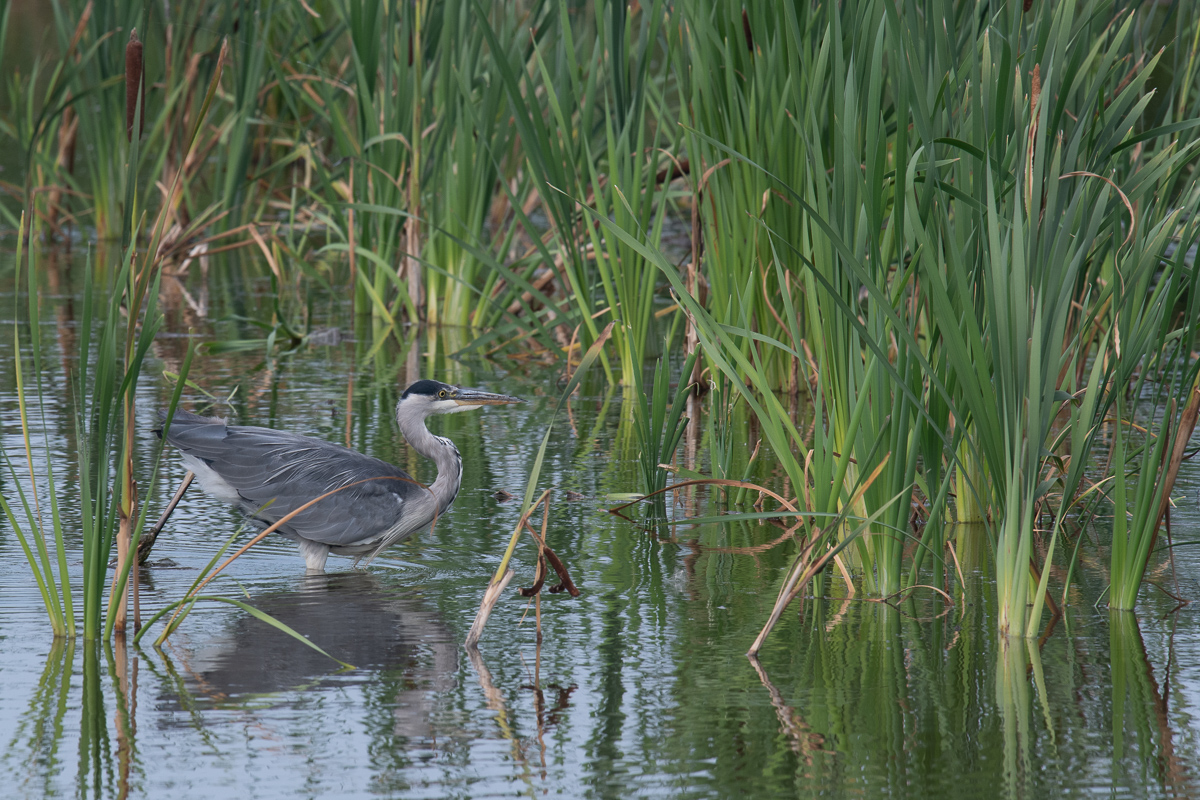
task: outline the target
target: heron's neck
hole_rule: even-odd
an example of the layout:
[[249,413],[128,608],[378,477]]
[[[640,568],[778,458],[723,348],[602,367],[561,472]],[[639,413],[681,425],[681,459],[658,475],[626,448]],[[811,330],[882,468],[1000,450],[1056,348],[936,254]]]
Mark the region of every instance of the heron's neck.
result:
[[398,419],[401,432],[408,444],[419,453],[435,462],[438,472],[436,479],[429,487],[437,502],[438,515],[445,512],[453,502],[459,490],[462,474],[462,464],[460,455],[456,447],[449,439],[432,434],[426,427],[422,419]]

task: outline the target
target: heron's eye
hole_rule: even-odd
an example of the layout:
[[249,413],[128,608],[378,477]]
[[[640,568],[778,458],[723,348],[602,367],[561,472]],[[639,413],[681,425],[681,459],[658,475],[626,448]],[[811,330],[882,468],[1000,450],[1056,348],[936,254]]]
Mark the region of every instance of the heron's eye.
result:
[[439,393],[439,397],[441,398],[445,398],[447,394],[448,393],[444,390],[440,390]]

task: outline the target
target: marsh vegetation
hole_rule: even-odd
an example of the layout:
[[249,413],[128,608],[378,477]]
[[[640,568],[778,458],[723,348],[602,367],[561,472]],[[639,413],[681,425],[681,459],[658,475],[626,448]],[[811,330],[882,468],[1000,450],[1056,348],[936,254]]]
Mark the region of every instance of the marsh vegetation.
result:
[[[206,365],[242,358],[273,387],[281,364],[325,347],[348,352],[331,438],[366,448],[365,425],[387,426],[400,378],[495,376],[538,398],[541,423],[507,457],[521,462],[508,530],[474,543],[489,553],[472,592],[500,582],[523,529],[534,533],[536,563],[572,511],[552,441],[571,433],[585,451],[614,414],[613,440],[599,449],[629,464],[579,492],[604,509],[637,499],[596,529],[665,549],[685,541],[763,566],[707,575],[710,591],[725,579],[755,599],[738,605],[738,652],[765,653],[777,623],[802,659],[819,658],[847,614],[824,604],[845,599],[923,616],[986,608],[945,650],[987,661],[1007,735],[1028,740],[1031,681],[1051,732],[1056,711],[1037,653],[1087,607],[1112,608],[1111,680],[1141,637],[1129,612],[1193,599],[1174,559],[1194,537],[1171,529],[1188,502],[1187,461],[1200,404],[1196,251],[1200,232],[1200,17],[1191,3],[768,2],[523,0],[517,3],[344,0],[157,3],[62,0],[43,10],[35,52],[14,52],[15,32],[37,11],[0,0],[0,60],[13,64],[0,129],[7,155],[0,212],[15,256],[0,264],[12,301],[11,366],[0,378],[5,447],[2,510],[55,638],[107,641],[142,622],[135,552],[171,488],[149,430],[156,410],[182,402],[236,415],[254,409]],[[797,759],[822,750],[754,660],[728,669],[765,687]],[[200,579],[153,608],[195,605]],[[267,617],[230,582],[220,599]],[[55,430],[45,413],[60,403],[67,411]],[[587,560],[569,536],[562,555]],[[583,420],[570,404],[596,401]],[[211,540],[211,558],[234,528]]]

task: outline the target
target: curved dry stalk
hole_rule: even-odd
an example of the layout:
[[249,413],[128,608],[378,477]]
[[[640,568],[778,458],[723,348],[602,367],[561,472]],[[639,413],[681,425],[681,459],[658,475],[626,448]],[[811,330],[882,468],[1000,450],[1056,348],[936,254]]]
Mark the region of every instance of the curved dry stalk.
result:
[[[827,565],[830,560],[836,559],[840,552],[849,542],[848,538],[813,562],[806,561],[815,546],[822,538],[818,535],[814,535],[797,556],[790,568],[789,575],[781,589],[768,620],[752,644],[747,656],[754,658],[760,650],[762,645],[788,605],[792,602],[806,584]],[[876,479],[890,457],[890,452],[852,496],[847,508],[855,502]],[[841,524],[845,517],[845,510],[831,527],[835,527]],[[880,508],[867,522],[873,522],[884,509]]]
[[539,582],[536,588],[519,590],[523,596],[531,597],[537,594],[540,587],[540,582],[544,582],[546,561],[555,570],[560,579],[560,584],[551,587],[547,590],[552,594],[560,593],[565,591],[573,597],[578,597],[582,592],[574,585],[567,568],[555,551],[545,543],[546,527],[548,520],[548,506],[547,504],[541,535],[537,533],[526,518],[525,526],[533,536],[539,547],[539,561],[538,570]]
[[1059,176],[1059,181],[1072,177],[1088,177],[1097,178],[1105,182],[1118,193],[1130,216],[1130,231],[1119,247],[1124,247],[1133,237],[1137,228],[1137,220],[1133,205],[1123,190],[1112,180],[1102,175],[1087,171],[1073,171]]
[[614,515],[635,504],[672,490],[694,485],[715,485],[736,488],[746,488],[762,492],[776,500],[789,511],[798,513],[800,511],[792,503],[774,492],[762,486],[748,482],[729,479],[705,478],[701,479],[693,479],[674,484],[607,510]]
[[[514,570],[508,567],[521,531],[527,526],[529,517],[549,496],[552,490],[547,489],[522,515],[518,522],[497,570],[486,589],[465,644],[468,650],[475,649],[487,620],[503,589],[515,574]],[[539,554],[549,552],[549,548],[544,548],[544,540],[539,540]],[[577,588],[571,595],[578,596]],[[548,515],[548,503],[544,512]],[[555,555],[554,561],[561,565]]]
[[932,590],[943,597],[947,603],[953,605],[954,601],[948,593],[941,589],[932,585],[920,584],[916,584],[904,588],[892,594],[882,598],[874,599],[870,599],[869,602],[887,603],[892,599],[921,588]]
[[953,559],[960,586],[965,587],[965,578],[958,558],[952,542],[947,539],[946,546],[949,550]]

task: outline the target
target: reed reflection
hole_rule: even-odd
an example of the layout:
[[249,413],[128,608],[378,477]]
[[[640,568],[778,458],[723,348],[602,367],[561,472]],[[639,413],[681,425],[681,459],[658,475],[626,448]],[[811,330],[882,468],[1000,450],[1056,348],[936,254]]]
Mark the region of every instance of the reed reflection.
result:
[[1188,792],[1188,769],[1177,750],[1169,710],[1174,630],[1172,626],[1161,688],[1155,674],[1155,667],[1147,651],[1136,615],[1129,611],[1111,610],[1109,618],[1112,694],[1112,738],[1114,769],[1131,769],[1135,775],[1154,776],[1167,793],[1185,797]]

